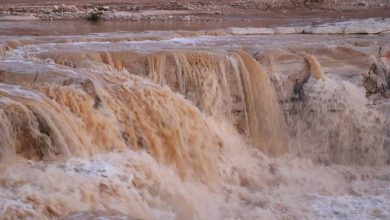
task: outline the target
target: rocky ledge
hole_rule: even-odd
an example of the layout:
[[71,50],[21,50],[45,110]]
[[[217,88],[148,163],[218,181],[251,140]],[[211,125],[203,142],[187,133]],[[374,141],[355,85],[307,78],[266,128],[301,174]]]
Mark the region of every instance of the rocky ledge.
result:
[[312,26],[283,27],[269,28],[240,28],[234,27],[230,29],[230,34],[237,35],[255,35],[290,34],[386,34],[390,33],[390,18],[384,18],[380,19],[375,19],[353,20],[342,22],[329,23],[318,25],[313,24]]

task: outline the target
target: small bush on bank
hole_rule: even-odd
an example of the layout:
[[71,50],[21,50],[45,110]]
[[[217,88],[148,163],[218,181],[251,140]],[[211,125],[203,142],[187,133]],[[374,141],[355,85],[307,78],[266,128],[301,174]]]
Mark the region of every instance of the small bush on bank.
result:
[[90,21],[97,21],[101,20],[101,15],[103,15],[99,12],[94,11],[94,12],[89,13],[87,17],[87,20]]

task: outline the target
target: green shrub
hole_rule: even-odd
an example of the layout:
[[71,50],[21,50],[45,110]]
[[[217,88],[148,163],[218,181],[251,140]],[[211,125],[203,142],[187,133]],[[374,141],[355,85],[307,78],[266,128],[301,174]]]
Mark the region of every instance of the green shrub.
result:
[[99,21],[101,18],[101,13],[97,12],[94,11],[94,12],[89,13],[87,17],[87,20],[90,21]]

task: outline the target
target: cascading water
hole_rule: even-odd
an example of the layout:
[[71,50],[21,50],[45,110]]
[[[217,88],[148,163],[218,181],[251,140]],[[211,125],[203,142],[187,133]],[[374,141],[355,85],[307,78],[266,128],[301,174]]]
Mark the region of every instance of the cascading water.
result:
[[[308,75],[294,83],[300,94],[289,102],[280,104],[273,85],[284,79],[272,74],[247,52],[238,48],[193,50],[187,45],[171,47],[173,41],[163,38],[153,41],[138,36],[139,42],[128,43],[129,37],[99,39],[85,35],[85,39],[70,39],[66,41],[47,38],[20,41],[11,47],[8,40],[0,66],[0,213],[3,219],[21,218],[48,219],[54,218],[79,219],[104,217],[110,219],[122,218],[147,219],[270,219],[319,218],[318,209],[321,205],[316,198],[342,194],[350,191],[365,194],[363,181],[370,176],[387,176],[386,162],[390,156],[386,148],[384,129],[388,126],[382,113],[369,107],[363,91],[352,83],[327,77],[315,56],[303,52],[293,55],[307,61],[304,65]],[[390,207],[385,205],[380,209],[386,214]],[[384,190],[385,197],[390,193]],[[387,198],[376,198],[381,201]]]

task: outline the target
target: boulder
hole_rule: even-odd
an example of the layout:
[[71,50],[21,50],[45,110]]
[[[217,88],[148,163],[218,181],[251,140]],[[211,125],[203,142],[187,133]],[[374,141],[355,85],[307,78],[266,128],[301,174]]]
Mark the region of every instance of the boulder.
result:
[[367,95],[380,94],[385,97],[388,96],[388,90],[390,90],[390,69],[385,57],[374,61],[371,65],[369,69],[368,74],[364,79],[363,83],[367,93]]

